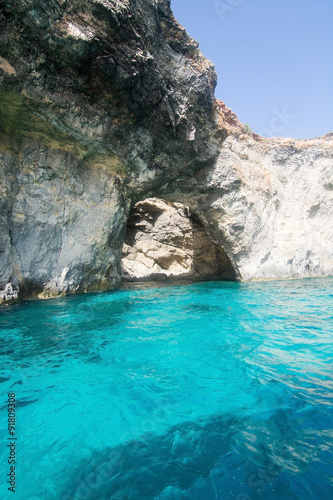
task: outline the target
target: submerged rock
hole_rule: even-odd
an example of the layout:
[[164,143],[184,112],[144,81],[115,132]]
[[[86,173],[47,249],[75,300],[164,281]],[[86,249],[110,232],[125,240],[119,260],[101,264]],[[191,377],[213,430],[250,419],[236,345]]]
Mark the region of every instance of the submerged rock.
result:
[[185,422],[170,428],[163,436],[151,433],[141,436],[139,440],[132,440],[114,448],[106,448],[103,452],[95,453],[87,460],[80,463],[61,497],[62,500],[78,500],[82,498],[105,500],[109,499],[134,500],[141,498],[150,499],[179,498],[183,499],[190,498],[186,490],[190,489],[200,478],[206,478],[220,458],[231,452],[234,439],[234,434],[240,430],[243,424],[235,417],[227,415],[218,415],[192,422]]
[[[196,232],[197,242],[205,234],[201,253],[217,251],[238,279],[332,275],[332,185],[333,135],[309,141],[265,139],[249,134],[233,112],[214,98],[216,76],[213,64],[203,57],[194,41],[173,17],[169,0],[86,0],[69,2],[61,0],[0,0],[0,154],[1,176],[0,288],[4,291],[10,282],[20,297],[36,295],[43,297],[76,292],[108,290],[120,282],[122,249],[130,210],[137,203],[154,196],[173,204],[184,204],[200,223],[195,227],[188,217],[182,217],[184,241]],[[190,266],[193,277],[224,277],[216,263],[208,270],[195,270],[184,255],[177,272],[171,263],[178,259],[158,236],[151,241],[159,246],[150,250],[166,263],[159,267],[157,275],[187,274]],[[180,223],[179,216],[162,227],[171,240]],[[133,252],[128,249],[127,261],[133,260]],[[138,278],[134,267],[128,274]]]

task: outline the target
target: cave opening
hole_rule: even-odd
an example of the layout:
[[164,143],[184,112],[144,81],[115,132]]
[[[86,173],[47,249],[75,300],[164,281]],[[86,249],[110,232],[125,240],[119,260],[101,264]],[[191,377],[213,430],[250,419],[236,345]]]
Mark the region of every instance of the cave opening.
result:
[[226,280],[231,281],[237,281],[237,274],[224,248],[212,241],[204,224],[197,214],[185,205],[156,198],[148,198],[135,204],[129,215],[126,230],[122,252],[122,278],[124,282],[156,282]]

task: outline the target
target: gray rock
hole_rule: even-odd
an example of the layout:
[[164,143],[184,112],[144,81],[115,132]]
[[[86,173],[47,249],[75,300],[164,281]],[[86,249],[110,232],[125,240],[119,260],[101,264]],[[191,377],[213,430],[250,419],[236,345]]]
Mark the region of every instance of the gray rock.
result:
[[181,203],[167,203],[154,197],[136,204],[129,217],[123,250],[122,268],[124,280],[133,281],[152,281],[219,279],[235,280],[236,275],[229,260],[222,247],[215,244],[208,235],[205,227],[196,214],[192,213],[190,209]]
[[17,287],[13,287],[12,283],[7,283],[5,286],[4,290],[0,290],[0,304],[11,303],[9,302],[16,301],[18,298],[19,288]]
[[332,274],[333,266],[333,227],[331,223],[333,212],[333,194],[325,189],[325,179],[329,179],[333,171],[333,138],[328,136],[321,139],[302,141],[278,139],[258,142],[244,138],[229,137],[224,143],[218,160],[203,182],[206,187],[213,189],[214,194],[201,207],[207,218],[215,224],[217,231],[222,233],[232,256],[232,261],[243,280],[328,276]]
[[185,172],[189,176],[203,164],[213,161],[219,148],[209,140],[213,125],[206,127],[213,112],[216,75],[212,64],[201,55],[196,43],[173,18],[168,2],[139,1],[135,6],[132,2],[90,0],[75,2],[29,0],[1,2],[0,72],[1,122],[1,172],[4,189],[1,216],[1,288],[10,282],[20,285],[20,297],[34,295],[43,297],[72,292],[110,289],[120,281],[121,251],[129,207],[136,201],[168,179]]
[[[77,292],[109,290],[120,282],[122,249],[130,210],[139,202],[154,197],[173,204],[161,214],[157,225],[147,226],[137,233],[136,246],[126,245],[124,266],[130,279],[149,277],[160,279],[185,276],[197,279],[231,276],[242,279],[332,275],[332,135],[310,141],[267,139],[249,135],[234,113],[214,97],[216,76],[213,65],[202,56],[197,44],[175,20],[168,0],[84,0],[68,2],[61,0],[0,0],[0,168],[1,176],[0,286],[2,297],[51,296]],[[138,262],[133,264],[135,256],[151,260],[151,268],[144,263],[140,272]],[[143,247],[148,238],[152,238],[155,248]]]

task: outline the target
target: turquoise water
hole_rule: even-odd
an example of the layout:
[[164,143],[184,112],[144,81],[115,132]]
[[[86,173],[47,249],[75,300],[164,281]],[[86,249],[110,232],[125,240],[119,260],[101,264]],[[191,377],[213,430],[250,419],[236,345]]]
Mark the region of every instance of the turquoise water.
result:
[[[150,289],[122,290],[106,294],[87,295],[47,301],[32,301],[1,309],[0,436],[1,498],[75,500],[102,499],[134,500],[191,499],[198,500],[233,499],[308,500],[333,498],[332,394],[333,278],[261,283],[206,283]],[[7,392],[16,392],[16,437],[16,495],[8,491],[4,479],[7,472]]]

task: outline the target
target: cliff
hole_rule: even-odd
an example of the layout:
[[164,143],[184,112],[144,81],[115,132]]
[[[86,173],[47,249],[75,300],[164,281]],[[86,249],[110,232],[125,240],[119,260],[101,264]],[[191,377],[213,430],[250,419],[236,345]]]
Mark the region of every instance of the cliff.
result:
[[[0,136],[1,188],[0,285],[3,301],[26,296],[46,297],[66,293],[107,290],[120,283],[123,244],[128,235],[127,223],[137,209],[136,204],[155,197],[170,207],[184,206],[184,227],[195,228],[200,238],[188,240],[184,249],[187,229],[177,244],[180,251],[197,256],[201,242],[216,258],[205,263],[180,265],[178,275],[206,278],[214,274],[242,279],[313,276],[330,275],[333,268],[332,245],[333,136],[305,141],[266,139],[249,135],[232,111],[214,98],[216,76],[213,65],[202,56],[197,45],[173,17],[168,0],[45,0],[0,1]],[[163,265],[154,270],[167,276],[175,276],[162,256]],[[169,216],[169,227],[161,226],[172,234],[179,221]],[[124,246],[125,257],[138,251],[134,247]],[[148,232],[145,239],[155,246],[157,239]],[[160,241],[159,258],[165,249]],[[130,273],[135,277],[135,264]]]

